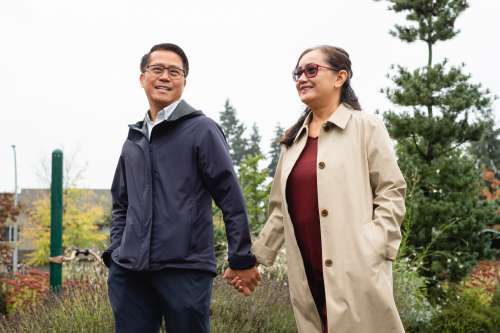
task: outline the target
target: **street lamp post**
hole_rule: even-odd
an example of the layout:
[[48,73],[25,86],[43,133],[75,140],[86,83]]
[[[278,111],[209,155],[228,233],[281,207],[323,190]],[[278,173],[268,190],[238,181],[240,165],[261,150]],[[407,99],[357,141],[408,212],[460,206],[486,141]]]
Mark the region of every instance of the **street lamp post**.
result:
[[[15,273],[17,272],[18,260],[18,223],[16,219],[13,224],[12,240],[14,245],[13,256],[12,261],[13,259],[12,266],[13,272]],[[13,149],[14,161],[15,182],[14,199],[14,204],[17,209],[18,203],[18,185],[17,164],[16,147],[15,145],[11,145],[12,149]]]

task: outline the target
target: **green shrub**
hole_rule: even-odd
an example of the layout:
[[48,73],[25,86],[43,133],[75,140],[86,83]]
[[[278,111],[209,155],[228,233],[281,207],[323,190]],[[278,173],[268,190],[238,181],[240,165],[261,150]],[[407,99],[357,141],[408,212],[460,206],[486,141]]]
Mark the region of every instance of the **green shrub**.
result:
[[395,262],[394,267],[394,296],[399,313],[405,327],[408,332],[424,332],[429,326],[433,317],[439,310],[431,305],[427,298],[426,291],[426,282],[425,278],[419,275],[417,271],[405,257]]
[[425,332],[432,333],[496,333],[500,332],[500,307],[491,306],[483,302],[484,296],[484,291],[477,289],[466,289],[457,292],[454,296],[453,292],[449,293],[447,304],[445,304],[442,310],[432,321],[431,328]]

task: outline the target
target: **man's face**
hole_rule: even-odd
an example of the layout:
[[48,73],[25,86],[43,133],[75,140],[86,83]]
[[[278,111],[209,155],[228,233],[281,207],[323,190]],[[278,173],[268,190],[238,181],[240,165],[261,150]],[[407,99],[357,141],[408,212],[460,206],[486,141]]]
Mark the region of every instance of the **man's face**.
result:
[[179,55],[173,52],[164,50],[159,50],[151,53],[146,71],[140,75],[140,81],[148,99],[151,109],[160,110],[175,101],[181,98],[186,81],[183,71],[183,62]]

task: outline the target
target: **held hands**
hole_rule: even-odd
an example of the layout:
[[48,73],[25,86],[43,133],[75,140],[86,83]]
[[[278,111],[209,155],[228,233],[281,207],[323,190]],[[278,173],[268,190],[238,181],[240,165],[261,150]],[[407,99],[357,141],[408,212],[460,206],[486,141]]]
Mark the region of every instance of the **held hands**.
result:
[[234,270],[230,268],[226,269],[226,270],[223,276],[231,285],[241,293],[247,296],[251,295],[261,278],[260,274],[257,269],[257,266],[251,268],[242,270]]

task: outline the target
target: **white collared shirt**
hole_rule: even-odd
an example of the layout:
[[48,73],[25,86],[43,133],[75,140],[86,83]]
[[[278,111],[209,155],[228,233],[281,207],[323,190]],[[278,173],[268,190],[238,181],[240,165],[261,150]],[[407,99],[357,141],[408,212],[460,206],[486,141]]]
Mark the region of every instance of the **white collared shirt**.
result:
[[146,124],[148,132],[148,139],[150,140],[151,135],[152,131],[153,128],[160,123],[166,120],[170,117],[181,100],[180,99],[170,104],[161,110],[157,115],[154,124],[149,115],[149,111],[147,112],[144,120]]

